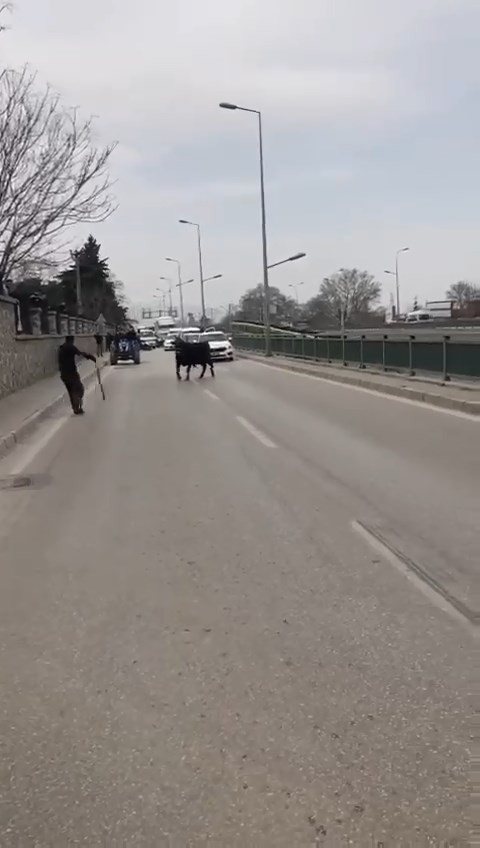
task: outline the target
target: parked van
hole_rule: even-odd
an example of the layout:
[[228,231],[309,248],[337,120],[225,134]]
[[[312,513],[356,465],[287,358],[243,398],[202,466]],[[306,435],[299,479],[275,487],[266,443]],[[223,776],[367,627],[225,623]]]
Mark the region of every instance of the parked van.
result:
[[431,313],[426,310],[419,309],[408,313],[407,316],[407,323],[429,322],[433,321],[433,317]]

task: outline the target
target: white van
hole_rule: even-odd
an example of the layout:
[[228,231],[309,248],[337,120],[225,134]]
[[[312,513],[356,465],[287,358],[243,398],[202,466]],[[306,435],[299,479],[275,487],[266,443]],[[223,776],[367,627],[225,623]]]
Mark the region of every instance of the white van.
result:
[[429,322],[433,320],[431,313],[426,310],[419,309],[408,313],[407,316],[407,323]]

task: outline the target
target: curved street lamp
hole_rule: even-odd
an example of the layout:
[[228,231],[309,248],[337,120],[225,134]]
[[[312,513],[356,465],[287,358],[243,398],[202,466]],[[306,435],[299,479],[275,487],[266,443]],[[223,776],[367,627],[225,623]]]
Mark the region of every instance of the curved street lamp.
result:
[[263,144],[262,125],[262,120],[261,111],[244,107],[228,102],[222,102],[218,105],[223,109],[232,110],[237,110],[251,113],[257,115],[258,119],[259,156],[260,174],[260,194],[261,204],[262,238],[263,278],[265,307],[264,312],[265,352],[266,356],[272,356],[270,311],[270,299],[268,269],[266,225],[265,193],[264,176]]
[[179,219],[179,223],[189,225],[195,227],[197,231],[198,258],[201,296],[202,322],[205,320],[205,301],[204,284],[202,259],[201,236],[200,224],[184,219]]

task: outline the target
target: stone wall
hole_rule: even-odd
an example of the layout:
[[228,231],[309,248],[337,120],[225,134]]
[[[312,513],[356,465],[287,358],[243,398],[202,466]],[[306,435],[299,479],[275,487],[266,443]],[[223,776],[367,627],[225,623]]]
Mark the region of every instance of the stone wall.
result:
[[[25,335],[16,333],[16,301],[0,295],[0,399],[45,377],[53,375],[57,370],[57,350],[64,336],[54,333],[47,335]],[[93,323],[69,318],[69,331],[76,336],[78,347],[86,352],[95,353],[96,347],[94,336],[96,329]],[[62,316],[63,326],[66,319]],[[51,329],[58,329],[52,325]]]

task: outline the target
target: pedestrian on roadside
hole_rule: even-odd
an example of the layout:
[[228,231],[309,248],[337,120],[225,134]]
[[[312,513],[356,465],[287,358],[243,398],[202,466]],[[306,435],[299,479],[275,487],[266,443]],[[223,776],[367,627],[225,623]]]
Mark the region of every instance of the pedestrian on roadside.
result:
[[103,354],[103,337],[101,333],[95,335],[95,339],[97,347],[97,357],[101,357]]
[[60,377],[66,387],[74,414],[80,415],[84,413],[83,406],[84,387],[77,369],[76,362],[76,356],[96,362],[96,357],[88,353],[80,351],[75,345],[73,336],[66,336],[65,341],[58,349],[58,361]]

